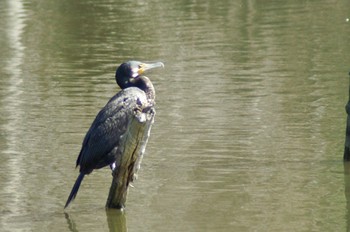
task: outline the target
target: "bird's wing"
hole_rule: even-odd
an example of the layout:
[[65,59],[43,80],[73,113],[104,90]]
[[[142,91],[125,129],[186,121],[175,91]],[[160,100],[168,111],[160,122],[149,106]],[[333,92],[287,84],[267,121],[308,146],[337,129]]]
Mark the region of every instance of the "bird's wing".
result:
[[147,100],[145,93],[141,90],[137,88],[128,88],[121,91],[112,98],[109,101],[101,110],[96,117],[85,137],[83,142],[81,151],[77,160],[77,166],[80,165],[80,172],[90,173],[94,169],[101,168],[115,162],[115,156],[119,153],[118,148],[121,136],[126,132],[130,115],[134,114],[135,109],[142,106]]

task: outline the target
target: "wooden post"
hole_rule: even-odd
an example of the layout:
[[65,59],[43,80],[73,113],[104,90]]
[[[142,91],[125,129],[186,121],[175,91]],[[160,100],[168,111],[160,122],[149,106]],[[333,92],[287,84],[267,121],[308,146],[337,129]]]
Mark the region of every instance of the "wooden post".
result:
[[145,150],[152,125],[154,121],[155,111],[153,107],[135,110],[134,115],[130,116],[126,134],[122,138],[120,148],[121,154],[117,157],[115,169],[113,171],[113,180],[110,189],[106,205],[106,208],[114,208],[123,209],[125,206],[128,189],[131,183],[136,177],[137,171],[139,170],[143,155]]
[[[344,154],[343,157],[344,161],[350,161],[350,81],[349,83],[349,98],[348,102],[345,107],[347,115],[346,135],[345,144]],[[350,77],[350,72],[349,75]]]

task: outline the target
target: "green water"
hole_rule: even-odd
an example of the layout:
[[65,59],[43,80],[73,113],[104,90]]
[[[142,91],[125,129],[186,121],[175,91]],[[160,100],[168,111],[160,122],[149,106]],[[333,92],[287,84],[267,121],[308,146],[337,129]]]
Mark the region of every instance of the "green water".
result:
[[[348,167],[342,163],[346,116],[344,108],[348,98],[348,72],[350,68],[350,17],[348,1],[158,1],[133,1],[3,0],[0,6],[0,231],[346,231],[350,229],[349,204],[350,200]],[[164,61],[165,69],[149,73],[157,92],[156,118],[138,179],[130,190],[125,213],[106,211],[104,207],[112,177],[108,168],[94,172],[85,179],[77,197],[70,208],[64,212],[63,207],[78,173],[74,168],[84,135],[100,108],[119,90],[114,80],[114,72],[117,65],[131,59],[146,61]]]

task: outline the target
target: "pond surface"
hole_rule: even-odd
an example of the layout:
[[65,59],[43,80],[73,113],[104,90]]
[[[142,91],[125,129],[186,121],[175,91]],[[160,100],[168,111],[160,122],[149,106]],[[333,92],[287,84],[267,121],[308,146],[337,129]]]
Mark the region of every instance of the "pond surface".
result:
[[[344,143],[346,115],[344,107],[348,99],[350,60],[350,1],[245,1],[177,1],[51,0],[5,0],[0,3],[0,205],[0,231],[348,231],[350,227],[350,166],[342,162]],[[157,69],[147,75],[153,80],[157,93],[157,114],[138,179],[129,193],[126,212],[122,213],[104,208],[112,177],[108,168],[99,170],[86,177],[72,206],[64,211],[63,207],[78,173],[74,168],[84,136],[98,111],[119,89],[114,80],[115,68],[124,61],[131,59],[146,61],[164,61],[165,69]]]

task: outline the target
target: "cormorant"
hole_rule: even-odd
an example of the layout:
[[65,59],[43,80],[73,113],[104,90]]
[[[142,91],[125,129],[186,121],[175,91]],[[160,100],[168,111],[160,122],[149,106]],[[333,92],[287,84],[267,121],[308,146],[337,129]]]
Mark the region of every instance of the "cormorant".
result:
[[155,98],[155,91],[152,83],[147,77],[142,75],[147,70],[158,67],[164,67],[164,64],[160,62],[154,63],[144,63],[137,61],[129,61],[122,64],[117,68],[115,76],[117,83],[122,90],[109,100],[107,104],[102,108],[94,120],[83,141],[81,150],[76,162],[76,167],[80,165],[80,173],[73,187],[65,205],[65,209],[76,196],[84,176],[91,173],[94,169],[98,169],[110,165],[112,169],[117,157],[123,154],[118,149],[121,138],[127,131],[128,118],[140,104],[146,104],[153,107]]

